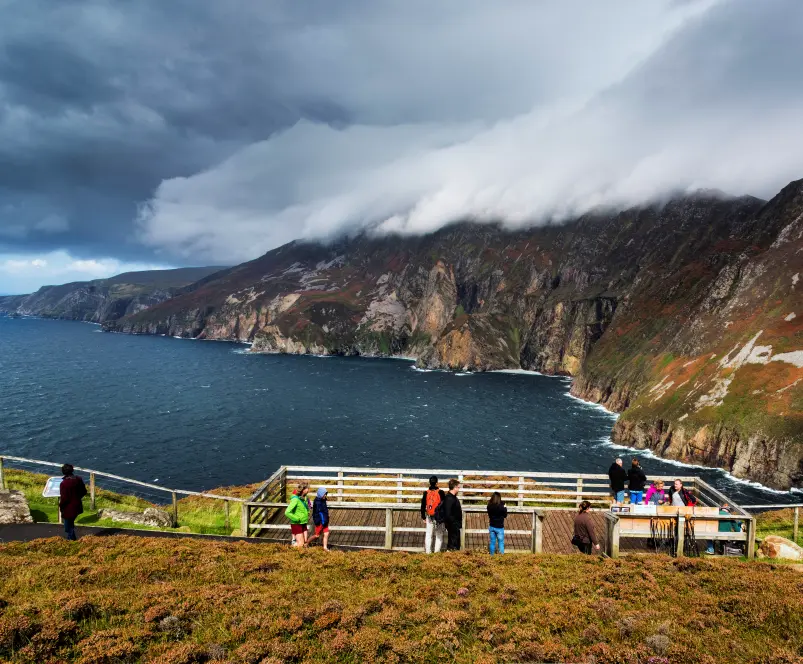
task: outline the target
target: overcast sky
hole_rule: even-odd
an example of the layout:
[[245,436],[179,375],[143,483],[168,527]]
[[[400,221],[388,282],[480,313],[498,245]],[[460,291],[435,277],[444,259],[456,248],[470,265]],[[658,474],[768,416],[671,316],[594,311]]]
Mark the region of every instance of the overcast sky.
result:
[[596,206],[623,206],[702,187],[766,197],[803,174],[803,6],[802,0],[533,0],[489,2],[484,0],[304,2],[145,0],[128,3],[85,0],[0,0],[0,293],[27,292],[38,286],[156,266],[235,264],[297,237],[324,238],[365,227],[382,231],[425,232],[457,219],[496,220],[520,226],[573,216]]

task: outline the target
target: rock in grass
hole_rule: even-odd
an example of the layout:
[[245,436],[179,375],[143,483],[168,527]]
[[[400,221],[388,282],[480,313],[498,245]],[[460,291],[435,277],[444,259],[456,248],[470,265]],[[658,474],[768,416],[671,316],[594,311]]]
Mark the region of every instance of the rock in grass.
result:
[[33,523],[29,507],[26,498],[21,492],[13,490],[7,491],[0,490],[0,524],[10,524]]
[[760,547],[760,552],[768,558],[773,558],[803,561],[803,548],[790,540],[776,535],[768,535],[763,540]]
[[153,508],[148,508],[143,512],[126,512],[109,509],[103,509],[98,512],[99,519],[110,519],[114,522],[129,523],[140,525],[163,528],[172,528],[172,516],[166,512]]

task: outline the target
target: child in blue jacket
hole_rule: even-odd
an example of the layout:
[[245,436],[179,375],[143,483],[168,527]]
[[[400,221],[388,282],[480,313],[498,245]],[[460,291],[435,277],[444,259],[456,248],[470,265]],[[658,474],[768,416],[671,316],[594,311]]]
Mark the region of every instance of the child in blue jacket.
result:
[[329,529],[329,513],[327,501],[327,488],[320,487],[313,502],[313,520],[315,527],[315,534],[310,538],[310,542],[323,534],[323,549],[328,551]]

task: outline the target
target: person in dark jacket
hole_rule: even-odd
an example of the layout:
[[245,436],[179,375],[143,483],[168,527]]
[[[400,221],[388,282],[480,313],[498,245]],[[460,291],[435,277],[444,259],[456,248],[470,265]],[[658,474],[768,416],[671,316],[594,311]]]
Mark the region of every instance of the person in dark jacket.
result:
[[[429,489],[423,492],[420,509],[421,513],[421,517],[425,522],[426,526],[425,535],[425,553],[439,552],[442,549],[445,531],[443,523],[439,522],[437,518],[442,514],[444,499],[445,501],[445,494],[443,490],[439,489],[437,476],[433,476],[429,478]],[[434,550],[433,547],[433,537],[434,539]]]
[[456,479],[449,479],[449,490],[446,494],[444,500],[444,524],[446,528],[448,536],[447,545],[447,550],[456,551],[460,549],[460,531],[462,527],[462,510],[460,502],[457,497],[460,487],[460,482]]
[[487,511],[489,518],[489,551],[491,555],[495,554],[497,547],[500,554],[504,554],[504,523],[507,516],[507,509],[503,501],[499,492],[494,492],[489,501],[487,507]]
[[673,487],[670,491],[669,503],[673,506],[694,506],[697,502],[696,498],[684,487],[681,480],[675,479]]
[[638,459],[633,457],[631,467],[628,472],[628,485],[631,504],[642,504],[644,497],[644,492],[647,481],[646,475],[641,467]]
[[624,492],[625,486],[628,476],[622,465],[623,463],[621,458],[617,458],[610,468],[608,472],[611,490],[615,503],[620,504],[624,502]]
[[77,540],[75,529],[75,520],[83,511],[82,498],[87,495],[87,489],[82,478],[74,475],[74,466],[66,464],[62,466],[63,477],[60,487],[59,507],[64,525],[66,540]]
[[328,543],[329,539],[329,514],[327,498],[327,488],[321,487],[317,489],[316,497],[313,502],[312,512],[315,529],[314,535],[308,539],[308,544],[319,537],[323,534],[323,550],[329,551]]
[[578,547],[581,552],[585,554],[592,554],[592,548],[598,551],[600,550],[600,544],[594,528],[589,510],[591,506],[590,501],[583,501],[580,505],[579,514],[575,517],[574,526],[574,538],[579,541]]

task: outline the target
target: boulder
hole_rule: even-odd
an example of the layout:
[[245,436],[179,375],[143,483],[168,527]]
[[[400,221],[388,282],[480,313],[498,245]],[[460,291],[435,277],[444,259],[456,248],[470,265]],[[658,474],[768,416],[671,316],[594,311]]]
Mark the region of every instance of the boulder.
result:
[[803,561],[803,548],[790,540],[776,535],[768,535],[763,540],[759,548],[759,552],[764,556],[771,559],[783,559]]
[[108,518],[115,522],[132,523],[138,525],[163,528],[173,528],[172,517],[169,513],[155,508],[148,508],[143,512],[127,512],[109,509],[103,509],[98,512],[98,518],[103,519]]
[[27,501],[23,493],[13,490],[6,491],[0,489],[0,524],[10,524],[33,523],[33,521]]

